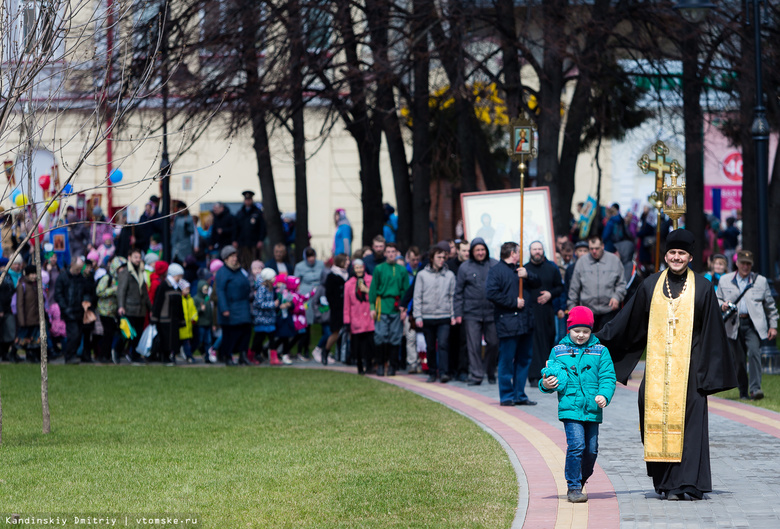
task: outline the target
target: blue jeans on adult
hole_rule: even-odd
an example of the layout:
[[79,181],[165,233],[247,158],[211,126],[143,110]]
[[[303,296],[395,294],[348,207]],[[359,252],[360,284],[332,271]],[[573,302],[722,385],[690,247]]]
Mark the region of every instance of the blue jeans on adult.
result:
[[565,463],[565,476],[569,490],[580,489],[593,473],[598,451],[598,437],[599,423],[571,420],[563,420],[567,441],[567,449]]
[[498,372],[498,380],[500,402],[524,402],[529,400],[525,392],[525,388],[532,356],[532,333],[525,333],[512,337],[500,338],[499,345]]

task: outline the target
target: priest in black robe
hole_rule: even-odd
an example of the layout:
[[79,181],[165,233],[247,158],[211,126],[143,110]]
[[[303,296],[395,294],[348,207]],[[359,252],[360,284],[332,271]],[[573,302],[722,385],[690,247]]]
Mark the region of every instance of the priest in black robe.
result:
[[688,268],[694,243],[693,234],[681,228],[668,235],[665,258],[669,269],[649,276],[619,313],[596,337],[611,351],[618,381],[625,385],[641,356],[647,350],[646,370],[639,391],[640,424],[648,475],[652,477],[655,491],[670,500],[690,499],[702,499],[704,493],[712,491],[709,449],[707,396],[736,386],[736,371],[730,354],[721,312],[711,283]]
[[533,354],[529,370],[528,380],[531,385],[536,386],[541,376],[541,370],[549,357],[551,349],[555,346],[555,322],[556,316],[553,301],[563,294],[563,283],[558,266],[545,257],[543,244],[539,241],[534,241],[529,246],[530,260],[523,266],[534,273],[540,278],[541,286],[531,289],[531,295],[535,302],[532,309],[534,319],[533,340]]

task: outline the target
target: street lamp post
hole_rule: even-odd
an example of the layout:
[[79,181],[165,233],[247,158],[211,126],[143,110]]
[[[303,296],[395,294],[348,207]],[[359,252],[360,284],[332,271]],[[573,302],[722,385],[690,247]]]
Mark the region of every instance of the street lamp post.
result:
[[[770,267],[768,222],[768,152],[769,126],[766,116],[766,110],[763,103],[761,42],[761,17],[760,6],[763,0],[745,0],[746,17],[751,16],[750,9],[752,5],[754,49],[755,57],[755,91],[756,103],[751,131],[756,153],[755,163],[757,196],[759,273],[768,278],[774,276]],[[691,22],[701,22],[706,16],[707,12],[716,6],[707,0],[679,0],[675,7],[683,13]]]
[[753,12],[755,67],[755,89],[756,105],[754,111],[754,118],[751,128],[756,154],[756,176],[758,199],[758,222],[759,256],[760,273],[770,279],[774,276],[770,268],[768,222],[768,152],[769,126],[766,116],[766,110],[763,104],[761,42],[760,34],[761,28],[761,21],[760,4],[764,0],[747,0],[747,4],[752,4]]

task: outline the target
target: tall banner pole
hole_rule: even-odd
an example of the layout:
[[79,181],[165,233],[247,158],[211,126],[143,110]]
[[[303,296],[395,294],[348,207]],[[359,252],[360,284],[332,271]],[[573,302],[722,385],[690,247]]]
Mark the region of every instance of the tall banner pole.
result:
[[[512,160],[518,163],[518,168],[520,175],[520,220],[519,241],[521,262],[522,267],[522,261],[524,242],[524,198],[525,178],[528,167],[526,163],[536,157],[537,153],[535,142],[535,133],[537,128],[534,122],[524,113],[523,115],[511,122],[509,131],[510,143],[509,155]],[[519,296],[523,297],[523,280],[519,277]]]

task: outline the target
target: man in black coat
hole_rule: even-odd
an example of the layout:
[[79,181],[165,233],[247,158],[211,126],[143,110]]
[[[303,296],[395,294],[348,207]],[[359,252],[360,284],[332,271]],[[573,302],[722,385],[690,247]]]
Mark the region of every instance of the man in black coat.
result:
[[244,205],[235,217],[236,221],[236,232],[235,237],[237,245],[240,263],[244,269],[250,270],[252,260],[262,260],[263,242],[267,233],[266,223],[262,211],[253,201],[254,191],[243,191]]
[[60,273],[55,284],[54,300],[59,305],[62,317],[66,325],[66,343],[64,354],[66,363],[79,363],[79,359],[76,355],[82,340],[85,307],[94,307],[93,292],[87,279],[81,272],[85,262],[80,258],[76,258],[72,263],[69,269]]
[[[468,356],[468,369],[469,373],[468,386],[480,385],[486,372],[489,383],[495,384],[495,370],[499,343],[494,320],[494,306],[486,299],[486,283],[490,269],[499,263],[496,259],[490,258],[488,249],[484,240],[478,237],[472,241],[470,248],[470,258],[459,267],[454,297],[454,317],[463,325]],[[482,341],[483,335],[486,343],[485,358],[482,357]]]
[[541,377],[541,370],[555,343],[555,311],[553,305],[553,300],[560,296],[563,291],[563,284],[559,268],[545,257],[544,248],[541,242],[535,241],[529,245],[530,260],[524,265],[527,270],[536,274],[541,282],[539,287],[531,290],[531,294],[535,302],[533,306],[534,323],[533,340],[533,355],[528,376],[529,382],[535,386]]
[[212,238],[213,248],[220,251],[225,247],[233,244],[236,239],[236,225],[235,218],[222,202],[216,202],[212,209],[213,218],[212,229]]
[[[499,343],[498,377],[500,401],[501,406],[526,405],[536,405],[524,392],[532,355],[531,349],[533,322],[532,307],[534,300],[530,289],[538,288],[541,284],[538,276],[522,267],[518,268],[520,258],[519,245],[513,242],[502,243],[500,254],[501,261],[489,270],[486,286],[487,299],[494,304],[494,316]],[[519,288],[519,279],[523,279],[524,286],[522,297]]]

